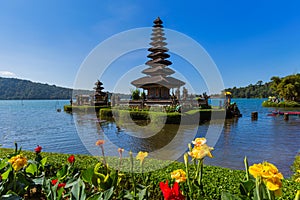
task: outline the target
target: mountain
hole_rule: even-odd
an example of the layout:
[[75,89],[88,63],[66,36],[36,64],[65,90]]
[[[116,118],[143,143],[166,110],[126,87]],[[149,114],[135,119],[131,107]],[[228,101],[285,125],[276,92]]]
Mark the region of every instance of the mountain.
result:
[[72,89],[60,87],[53,85],[44,84],[40,83],[36,83],[31,81],[18,79],[14,78],[6,78],[0,77],[0,99],[2,100],[23,99],[70,99],[72,95]]

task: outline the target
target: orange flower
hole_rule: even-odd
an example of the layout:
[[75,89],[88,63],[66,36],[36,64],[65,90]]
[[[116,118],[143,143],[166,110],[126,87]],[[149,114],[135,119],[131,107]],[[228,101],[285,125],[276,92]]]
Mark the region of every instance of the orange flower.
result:
[[100,146],[104,144],[106,142],[103,140],[98,140],[96,143],[97,146]]
[[192,142],[194,145],[199,147],[200,146],[206,143],[207,139],[206,141],[206,138],[197,138],[193,141]]

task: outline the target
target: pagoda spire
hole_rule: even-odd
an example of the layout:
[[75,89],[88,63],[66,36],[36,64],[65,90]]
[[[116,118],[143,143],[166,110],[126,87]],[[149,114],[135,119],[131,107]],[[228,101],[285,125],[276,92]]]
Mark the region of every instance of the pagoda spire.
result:
[[164,36],[165,34],[163,28],[163,23],[162,21],[159,17],[152,22],[154,23],[153,27],[151,37],[152,42],[148,43],[152,46],[147,50],[151,53],[146,57],[151,58],[145,64],[151,67],[143,71],[143,73],[151,76],[155,74],[155,75],[159,75],[166,76],[175,73],[174,71],[166,67],[172,64],[169,60],[165,60],[171,56],[166,52],[170,49],[166,48],[167,43],[165,42],[166,38]]
[[175,73],[175,71],[167,67],[173,64],[171,61],[167,60],[170,56],[168,53],[169,49],[166,47],[167,43],[163,27],[163,21],[158,17],[153,21],[154,25],[152,27],[151,41],[149,44],[152,46],[147,50],[150,52],[147,57],[150,59],[145,63],[148,67],[141,72],[147,75],[147,76],[138,79],[131,82],[131,83],[138,88],[142,88],[148,90],[148,97],[153,98],[169,98],[170,95],[168,91],[172,88],[178,88],[185,84],[185,83],[179,80],[169,76]]

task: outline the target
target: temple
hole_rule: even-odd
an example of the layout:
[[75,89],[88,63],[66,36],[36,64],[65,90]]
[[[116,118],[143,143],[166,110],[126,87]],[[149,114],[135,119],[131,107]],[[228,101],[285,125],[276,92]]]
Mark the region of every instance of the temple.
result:
[[108,92],[103,92],[104,87],[102,85],[104,84],[100,81],[98,79],[95,83],[95,85],[94,90],[95,90],[94,94],[89,94],[83,95],[85,94],[76,95],[76,102],[73,103],[72,99],[70,102],[71,106],[72,104],[78,106],[86,105],[91,106],[101,106],[108,105]]
[[104,84],[101,81],[97,80],[97,82],[95,84],[94,91],[95,89],[94,98],[94,105],[97,106],[106,105],[108,101],[108,94],[102,91],[105,88],[101,86]]
[[150,67],[141,72],[148,75],[138,79],[131,82],[131,84],[138,88],[142,88],[142,89],[147,91],[146,100],[171,100],[170,90],[174,88],[178,89],[185,84],[183,81],[177,79],[170,76],[176,72],[171,69],[167,67],[173,63],[166,59],[170,57],[168,53],[168,48],[164,47],[168,44],[165,42],[166,38],[164,36],[163,24],[162,20],[158,16],[158,18],[154,20],[154,23],[152,31],[151,43],[148,43],[152,46],[147,50],[151,53],[146,57],[151,58],[145,64]]

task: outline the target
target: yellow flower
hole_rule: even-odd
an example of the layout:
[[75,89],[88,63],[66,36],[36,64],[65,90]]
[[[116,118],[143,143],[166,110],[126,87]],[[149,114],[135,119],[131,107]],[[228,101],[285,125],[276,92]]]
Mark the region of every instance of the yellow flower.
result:
[[13,157],[8,160],[8,162],[10,162],[15,171],[19,171],[21,169],[25,166],[27,165],[27,161],[26,157],[25,157],[22,155],[17,155]]
[[211,158],[214,156],[211,153],[211,152],[214,148],[207,146],[209,145],[204,144],[200,146],[196,146],[192,149],[193,150],[187,153],[193,158],[196,159],[201,159],[205,157],[206,156],[207,156]]
[[141,151],[137,154],[136,159],[141,161],[139,162],[142,164],[144,160],[144,158],[148,156],[148,152],[143,152]]
[[263,165],[263,170],[261,174],[263,178],[268,178],[266,179],[276,177],[280,179],[283,179],[283,177],[281,173],[280,174],[276,166],[272,164],[267,162],[263,162],[262,167]]
[[199,147],[200,146],[206,143],[207,139],[206,141],[206,138],[197,138],[193,141],[192,142],[194,145]]
[[176,169],[178,170],[173,170],[175,171],[171,172],[171,178],[174,179],[175,179],[175,181],[179,183],[181,182],[185,182],[186,180],[186,172],[181,169]]
[[299,177],[294,181],[300,183],[300,177]]
[[270,178],[265,180],[265,183],[267,187],[270,191],[274,191],[279,190],[282,186],[281,179],[277,178],[273,177],[275,178]]
[[254,176],[255,179],[258,176],[260,176],[265,179],[274,178],[283,179],[283,175],[280,173],[279,172],[276,166],[272,164],[267,162],[262,162],[264,163],[255,164],[249,167],[249,173]]
[[249,167],[249,172],[254,178],[258,178],[256,177],[261,176],[261,171],[262,173],[263,168],[261,163],[257,164],[255,164]]
[[283,175],[279,172],[276,166],[272,164],[267,162],[262,162],[264,163],[255,164],[249,167],[249,172],[254,178],[261,177],[266,186],[270,191],[274,191],[276,195],[280,195],[281,191],[280,189],[282,186],[281,178],[282,179],[283,179]]

